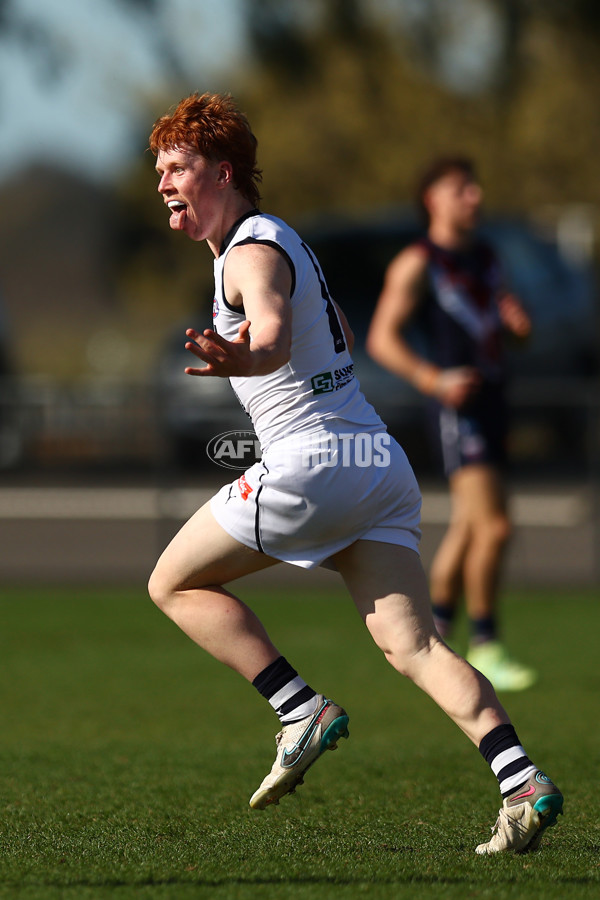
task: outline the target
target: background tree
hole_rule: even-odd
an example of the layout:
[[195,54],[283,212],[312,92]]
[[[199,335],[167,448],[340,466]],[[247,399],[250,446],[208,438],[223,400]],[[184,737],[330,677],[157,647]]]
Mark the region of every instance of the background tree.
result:
[[[117,0],[125,21],[135,22],[138,40],[150,49],[156,64],[151,84],[124,73],[122,96],[106,95],[129,115],[132,148],[116,147],[124,161],[111,192],[110,232],[102,243],[102,263],[110,288],[106,311],[132,338],[131,372],[146,372],[151,353],[173,323],[199,307],[207,314],[213,272],[209,253],[168,230],[164,210],[155,193],[154,159],[145,151],[152,120],[180,97],[194,90],[230,90],[248,113],[259,140],[259,161],[264,170],[263,207],[299,224],[302,219],[336,215],[362,217],[411,205],[416,175],[431,155],[463,151],[476,159],[484,182],[489,210],[531,215],[580,203],[593,212],[600,207],[600,185],[596,173],[596,149],[600,141],[600,7],[591,0],[399,0],[244,0],[247,46],[228,75],[208,78],[201,57],[184,57],[168,29],[170,4],[165,0]],[[24,13],[16,0],[0,0],[0,43],[21,46],[49,91],[57,89],[65,78],[77,78],[78,60],[74,47],[61,44],[60,34]],[[85,365],[79,350],[71,354],[60,351],[60,358],[75,367]],[[79,215],[90,216],[92,207],[80,203]],[[0,86],[0,121],[7,85]],[[98,16],[110,2],[98,0]],[[113,58],[101,61],[109,73]],[[17,308],[27,309],[20,294]],[[25,192],[17,190],[21,208]]]

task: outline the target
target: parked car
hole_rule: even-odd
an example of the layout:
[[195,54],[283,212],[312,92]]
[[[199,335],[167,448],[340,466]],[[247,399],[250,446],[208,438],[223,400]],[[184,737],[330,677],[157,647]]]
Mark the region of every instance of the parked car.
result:
[[[297,228],[319,259],[331,294],[343,309],[356,336],[353,355],[361,388],[420,471],[427,471],[432,464],[424,431],[421,396],[408,384],[380,367],[365,352],[365,339],[372,313],[382,286],[385,270],[392,257],[421,233],[418,223],[409,215],[399,214],[374,220],[355,222],[327,219],[303,224]],[[517,378],[584,377],[592,374],[597,357],[596,310],[596,288],[592,268],[583,264],[577,266],[562,256],[556,243],[542,237],[525,221],[490,219],[481,226],[481,233],[494,245],[505,269],[508,282],[528,308],[534,321],[534,332],[526,347],[509,353],[511,369]],[[188,325],[203,329],[210,320],[210,304],[206,302],[206,310],[196,321],[181,323],[164,348],[160,362],[159,387],[163,423],[175,459],[184,463],[205,461],[204,449],[209,439],[221,431],[250,428],[249,421],[225,379],[193,379],[182,372],[189,363],[189,353],[184,350],[184,330]],[[415,328],[411,338],[420,345],[424,344]]]
[[[184,367],[195,364],[193,355],[185,349],[185,330],[190,327],[202,332],[210,323],[210,312],[181,322],[175,327],[169,336],[160,358],[156,378],[158,410],[162,430],[166,439],[168,458],[174,465],[186,467],[207,465],[206,447],[210,440],[217,435],[230,430],[246,430],[251,428],[251,422],[232,391],[228,379],[193,377],[185,374]],[[212,298],[206,305],[207,310],[212,309]]]

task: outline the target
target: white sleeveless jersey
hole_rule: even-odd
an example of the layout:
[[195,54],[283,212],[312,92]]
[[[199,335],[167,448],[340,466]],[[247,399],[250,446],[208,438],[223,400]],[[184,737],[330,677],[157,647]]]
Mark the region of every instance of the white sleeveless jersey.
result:
[[310,249],[288,225],[280,219],[252,210],[235,223],[225,239],[219,256],[214,262],[215,296],[213,311],[214,330],[228,340],[234,340],[245,317],[243,308],[229,305],[224,294],[223,274],[228,254],[233,247],[254,242],[273,246],[281,252],[289,263],[292,276],[291,302],[292,308],[292,340],[290,361],[269,375],[230,378],[230,382],[242,405],[250,417],[263,451],[274,442],[297,433],[326,429],[328,419],[344,420],[352,431],[386,430],[380,418],[361,393],[343,331],[318,261]]

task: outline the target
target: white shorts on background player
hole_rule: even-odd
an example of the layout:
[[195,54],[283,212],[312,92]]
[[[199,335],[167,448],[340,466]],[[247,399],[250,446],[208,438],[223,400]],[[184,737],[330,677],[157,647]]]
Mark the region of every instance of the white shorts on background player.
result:
[[[400,445],[388,433],[378,434],[386,452],[385,465],[368,464],[351,450],[348,454],[339,453],[336,465],[326,465],[307,452],[307,441],[326,442],[329,437],[348,436],[353,427],[340,421],[315,435],[294,436],[274,443],[266,451],[263,458],[232,483],[224,486],[211,500],[211,510],[218,523],[235,539],[245,545],[280,560],[305,568],[312,568],[323,564],[329,557],[360,539],[384,542],[404,546],[419,552],[421,496],[413,471]],[[375,438],[374,434],[362,434],[362,438]]]

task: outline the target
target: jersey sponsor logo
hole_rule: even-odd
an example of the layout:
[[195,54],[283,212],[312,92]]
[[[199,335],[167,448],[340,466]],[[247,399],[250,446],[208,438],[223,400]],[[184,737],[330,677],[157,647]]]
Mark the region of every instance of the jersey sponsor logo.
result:
[[315,395],[332,392],[340,389],[350,382],[354,377],[354,362],[330,372],[326,372],[316,375],[311,378],[312,392]]
[[212,438],[207,445],[206,451],[209,458],[216,464],[224,468],[245,470],[262,458],[260,443],[254,431],[243,431],[237,430],[222,433]]
[[331,392],[335,390],[332,374],[329,372],[325,372],[311,378],[311,382],[313,389],[313,395],[316,395]]
[[214,298],[213,303],[213,309],[212,314],[213,318],[217,318],[219,311],[219,306],[217,298]]

